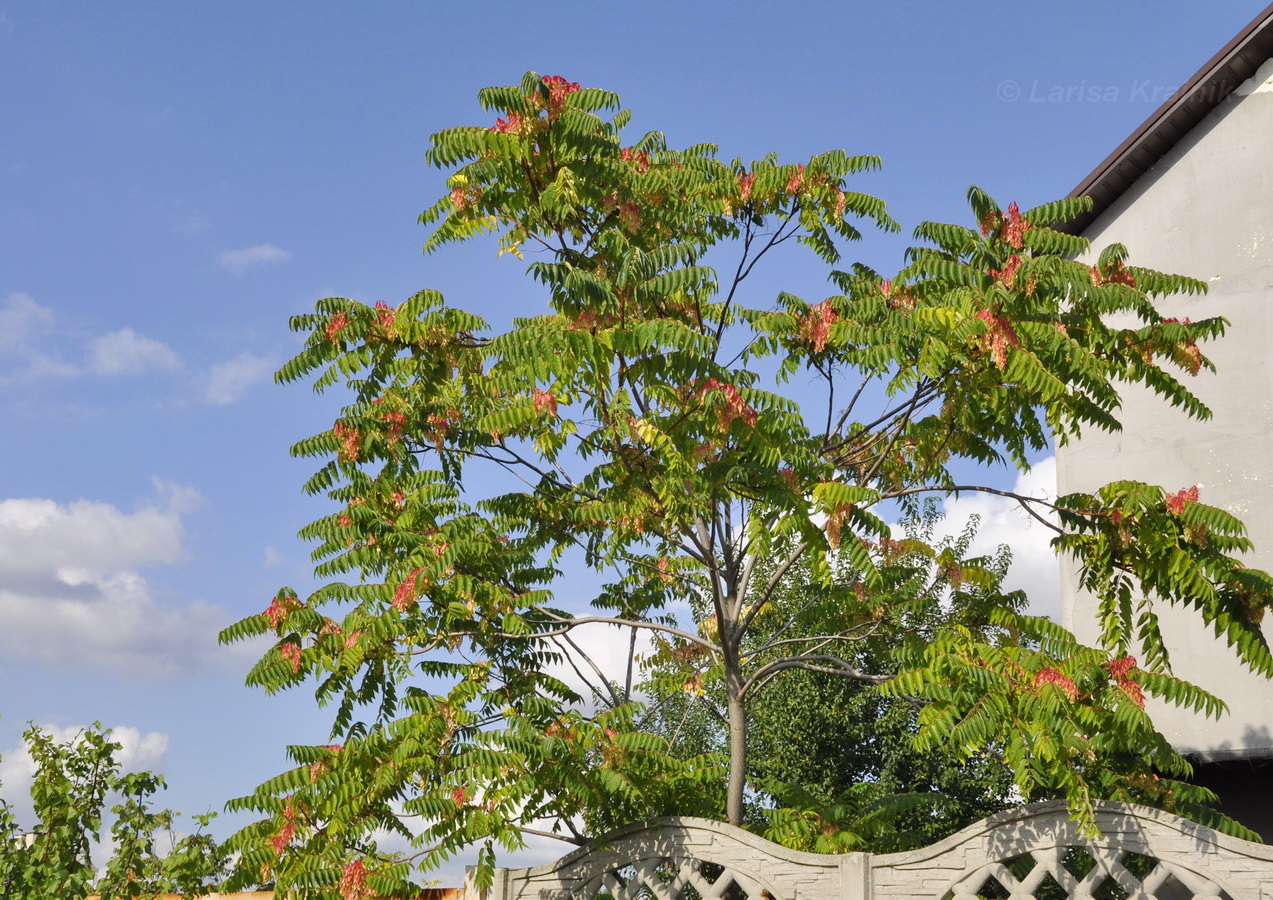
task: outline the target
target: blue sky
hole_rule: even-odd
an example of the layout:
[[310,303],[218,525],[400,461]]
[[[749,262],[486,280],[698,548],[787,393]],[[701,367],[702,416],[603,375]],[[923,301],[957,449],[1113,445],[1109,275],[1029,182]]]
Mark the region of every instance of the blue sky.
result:
[[[317,398],[302,386],[275,387],[269,374],[299,346],[286,321],[324,295],[396,303],[425,286],[499,324],[539,302],[516,261],[475,245],[424,258],[416,215],[441,193],[443,174],[423,166],[428,134],[448,126],[489,121],[474,100],[480,86],[516,82],[527,68],[618,91],[634,114],[632,132],[662,129],[674,146],[714,140],[726,157],[802,159],[833,147],[882,156],[884,169],[861,180],[909,231],[922,218],[965,221],[964,192],[971,182],[1024,207],[1065,194],[1262,7],[1258,2],[880,3],[682,3],[125,3],[0,2],[0,402],[6,438],[0,446],[0,748],[6,797],[24,785],[15,747],[28,719],[66,729],[96,720],[121,728],[132,760],[168,773],[167,803],[192,811],[215,808],[279,770],[286,742],[324,742],[328,719],[302,691],[270,699],[241,685],[251,655],[215,647],[215,630],[263,607],[280,584],[308,587],[307,549],[294,533],[326,508],[299,491],[311,463],[289,459],[288,445],[329,425],[336,398]],[[822,271],[790,253],[755,290],[824,295]],[[905,240],[873,236],[848,253],[884,271],[897,267]]]

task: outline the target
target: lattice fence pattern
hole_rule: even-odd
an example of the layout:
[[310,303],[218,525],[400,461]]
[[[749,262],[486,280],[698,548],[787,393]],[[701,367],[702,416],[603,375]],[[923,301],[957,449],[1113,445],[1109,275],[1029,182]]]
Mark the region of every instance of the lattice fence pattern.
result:
[[708,863],[695,859],[651,858],[610,870],[572,894],[573,900],[778,900],[752,876],[735,868]]
[[947,896],[947,900],[1117,900],[1232,900],[1219,886],[1192,872],[1153,857],[1135,853],[1094,847],[1056,848],[1037,850],[1006,860],[989,864],[963,879]]

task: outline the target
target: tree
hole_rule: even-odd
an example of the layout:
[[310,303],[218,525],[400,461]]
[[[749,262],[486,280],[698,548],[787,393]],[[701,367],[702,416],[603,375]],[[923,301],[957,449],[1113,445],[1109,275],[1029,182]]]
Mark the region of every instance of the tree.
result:
[[[1048,502],[956,476],[972,463],[1026,470],[1032,455],[1088,429],[1117,429],[1120,382],[1143,385],[1195,418],[1210,414],[1180,379],[1210,366],[1197,345],[1224,332],[1223,320],[1169,321],[1156,312],[1153,297],[1205,289],[1199,281],[1128,265],[1124,246],[1105,247],[1093,265],[1078,262],[1089,244],[1052,227],[1089,207],[1083,199],[1004,209],[976,187],[968,192],[976,227],[921,223],[904,269],[887,280],[860,263],[828,273],[837,293],[814,304],[796,296],[750,297],[748,279],[760,261],[798,242],[830,268],[862,224],[895,230],[882,201],[849,188],[850,179],[879,161],[834,150],[800,163],[722,161],[709,143],[673,151],[658,132],[625,146],[628,117],[615,94],[529,73],[520,85],[479,92],[495,123],[436,133],[427,159],[448,172],[448,192],[420,217],[433,228],[426,251],[498,234],[500,253],[535,255],[528,267],[547,303],[501,333],[427,289],[396,307],[331,297],[291,322],[308,340],[277,378],[347,388],[351,397],[334,424],[293,449],[323,462],[305,488],[335,500],[335,509],[306,528],[324,586],[305,599],[283,588],[265,611],[225,630],[227,642],[272,633],[275,642],[247,679],[271,692],[315,680],[318,701],[334,705],[333,746],[291,748],[297,765],[231,805],[268,815],[235,838],[246,874],[348,898],[403,889],[416,865],[426,868],[476,841],[486,878],[496,844],[512,848],[536,831],[578,840],[608,826],[662,812],[717,812],[742,822],[747,770],[747,705],[763,683],[796,670],[854,679],[921,704],[917,747],[1001,752],[1024,797],[1059,794],[1090,829],[1093,797],[1136,799],[1191,811],[1199,795],[1175,780],[1189,770],[1143,712],[1146,694],[1216,715],[1221,701],[1173,677],[1155,614],[1162,603],[1190,607],[1257,673],[1273,673],[1273,659],[1257,625],[1273,582],[1232,555],[1250,548],[1240,522],[1187,491],[1126,482]],[[884,511],[973,490],[1010,496],[1056,534],[1054,546],[1080,561],[1083,585],[1101,598],[1101,646],[1088,649],[1058,626],[1006,606],[976,607],[966,620],[903,634],[897,672],[865,672],[852,663],[855,639],[895,621],[928,619],[941,598],[894,547]],[[665,635],[701,650],[721,675],[728,723],[728,758],[679,759],[642,727],[643,695],[630,682],[600,708],[545,671],[582,628],[599,622]],[[747,658],[744,645],[787,572],[803,562],[824,591],[802,614],[802,641]],[[583,613],[554,598],[578,564],[609,576]],[[705,634],[675,625],[671,613],[690,597],[706,598],[713,626]],[[836,554],[862,573],[860,583],[838,586],[830,573]],[[397,833],[413,853],[380,852],[377,829]],[[805,372],[814,385],[796,392],[790,379]],[[759,582],[759,561],[773,560],[772,575]]]
[[[216,841],[202,831],[216,814],[194,815],[199,827],[193,834],[178,836],[173,829],[177,815],[168,809],[153,810],[150,798],[165,786],[163,777],[149,772],[123,773],[116,756],[122,745],[110,739],[110,732],[96,724],[63,744],[34,725],[24,733],[24,742],[36,767],[31,792],[36,822],[31,831],[22,830],[9,803],[0,799],[0,846],[7,848],[0,856],[0,893],[14,900],[87,897],[91,892],[106,900],[125,897],[151,898],[174,890],[193,897],[207,894],[225,869],[226,857]],[[120,800],[109,808],[114,817],[109,833],[114,853],[100,873],[92,863],[93,846],[102,839],[103,810],[111,796]],[[165,837],[169,852],[161,854],[156,845],[159,834]]]
[[[760,825],[768,838],[802,850],[888,852],[931,843],[1012,804],[1012,773],[992,751],[963,759],[956,753],[918,752],[913,746],[918,709],[908,698],[884,697],[876,686],[824,673],[797,670],[770,681],[750,700],[748,713],[749,783],[760,790],[752,793],[745,820]],[[958,537],[936,538],[942,518],[931,502],[919,517],[904,519],[894,548],[944,599],[927,622],[895,620],[856,641],[849,661],[862,672],[897,673],[902,634],[976,619],[975,607],[1024,609],[1026,598],[1021,591],[1006,593],[1000,588],[1012,556],[1005,545],[992,557],[969,557],[977,523],[975,517]],[[725,748],[721,672],[692,647],[666,641],[646,662],[655,713],[651,729],[667,738],[674,752],[683,757]],[[802,607],[815,602],[825,589],[803,563],[791,568],[748,633],[742,655],[753,659],[759,649],[778,640],[797,641],[809,636],[800,631]],[[830,560],[834,582],[849,591],[862,574],[838,556]],[[767,582],[773,565],[762,559],[757,568],[758,582]],[[700,602],[695,604],[695,620],[702,623],[712,614]],[[907,548],[936,549],[941,560],[940,571],[931,557]],[[829,619],[815,623],[824,631]]]

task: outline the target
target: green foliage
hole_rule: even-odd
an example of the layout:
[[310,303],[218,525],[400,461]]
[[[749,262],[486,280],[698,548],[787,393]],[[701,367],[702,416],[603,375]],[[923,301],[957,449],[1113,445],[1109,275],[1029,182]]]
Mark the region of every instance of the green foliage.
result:
[[[829,272],[837,293],[820,301],[750,296],[748,278],[760,260],[795,242],[832,267],[861,227],[896,228],[880,200],[851,189],[851,178],[879,161],[834,150],[799,162],[722,160],[708,143],[676,151],[656,132],[624,146],[626,114],[613,94],[529,73],[521,84],[480,93],[496,123],[437,133],[427,158],[448,172],[448,192],[422,214],[429,252],[494,235],[501,253],[535,253],[528,269],[549,300],[501,332],[425,290],[396,307],[332,297],[291,323],[307,343],[277,377],[348,392],[338,421],[293,448],[320,465],[305,490],[331,498],[333,511],[305,528],[324,586],[305,599],[283,588],[266,611],[227,628],[224,641],[269,634],[275,641],[248,679],[271,692],[313,682],[319,702],[332,705],[335,749],[293,748],[297,766],[234,804],[267,817],[237,836],[241,882],[263,878],[316,897],[404,891],[414,872],[477,843],[480,881],[489,878],[495,847],[518,848],[527,833],[553,832],[575,842],[615,822],[708,808],[741,823],[746,792],[748,707],[767,682],[798,670],[858,680],[921,706],[919,745],[947,742],[969,758],[1001,748],[1023,796],[1062,794],[1089,828],[1094,796],[1130,796],[1169,805],[1151,778],[1185,771],[1142,712],[1143,693],[1213,712],[1219,701],[1174,678],[1154,633],[1161,603],[1186,603],[1258,673],[1273,665],[1256,620],[1273,593],[1273,581],[1231,556],[1245,547],[1239,525],[1185,492],[1169,495],[1124,485],[1054,503],[1016,496],[1079,562],[1103,605],[1100,651],[991,597],[928,624],[949,565],[922,539],[894,549],[884,511],[990,486],[955,479],[969,462],[1026,469],[1032,456],[1087,429],[1117,429],[1121,386],[1141,384],[1192,417],[1210,414],[1181,379],[1211,366],[1197,345],[1223,332],[1223,320],[1166,321],[1154,298],[1204,289],[1200,281],[1129,266],[1125,247],[1107,247],[1093,266],[1077,262],[1087,243],[1050,227],[1085,204],[1067,200],[1023,213],[970,190],[976,228],[924,223],[900,273],[886,280],[861,264]],[[660,635],[722,688],[728,752],[683,758],[647,729],[655,686],[602,678],[582,695],[551,671],[566,663],[593,677],[576,637],[599,622]],[[787,572],[799,563],[821,592],[810,598],[801,641],[748,656],[747,643]],[[854,664],[855,637],[898,629],[894,668],[866,672]],[[581,613],[579,565],[604,580]],[[671,614],[696,599],[709,614],[681,629]],[[380,849],[380,830],[412,845],[408,854]],[[841,561],[859,574],[855,585],[837,585],[832,569]],[[1126,652],[1140,640],[1151,652],[1141,667]]]
[[921,822],[933,808],[935,795],[920,792],[894,793],[883,792],[870,782],[860,782],[850,785],[833,800],[829,801],[822,795],[783,781],[759,779],[757,784],[773,796],[778,805],[763,810],[764,824],[759,830],[764,837],[781,845],[808,852],[831,854],[867,851],[884,852],[909,848],[926,842],[923,833],[898,827],[906,819]]
[[[938,745],[923,753],[914,748],[918,708],[911,698],[883,697],[878,685],[832,673],[800,669],[769,680],[757,689],[748,706],[749,782],[762,790],[750,797],[749,823],[764,823],[763,834],[803,850],[814,846],[796,835],[814,827],[820,847],[886,852],[931,843],[1011,804],[1012,775],[993,748],[967,759]],[[870,598],[877,606],[869,612],[861,608],[868,598],[859,571],[841,554],[830,561],[835,592],[841,600],[824,603],[828,587],[813,578],[803,560],[785,573],[746,635],[742,651],[751,668],[790,661],[795,647],[838,645],[836,656],[861,671],[888,676],[947,622],[981,622],[987,638],[993,630],[987,612],[1001,608],[1021,611],[1025,596],[1000,590],[1011,557],[1005,546],[992,558],[969,557],[976,520],[958,538],[934,539],[941,519],[931,501],[919,516],[903,521],[905,537],[885,540],[872,552],[889,558],[891,593]],[[668,640],[646,662],[649,688],[657,692],[657,713],[651,727],[687,754],[726,748],[724,674],[718,668],[702,673],[703,656]],[[774,560],[760,560],[753,583],[764,584],[774,575]],[[699,602],[693,610],[700,624],[711,613]],[[861,822],[847,813],[866,809],[872,814]],[[833,625],[840,627],[838,643],[827,636]]]
[[[226,856],[213,838],[201,832],[216,814],[197,815],[198,831],[178,837],[173,829],[177,815],[168,809],[154,810],[149,799],[165,785],[162,777],[151,773],[121,773],[115,755],[121,748],[98,724],[63,744],[33,725],[23,737],[36,768],[30,794],[37,820],[29,831],[20,827],[8,802],[0,801],[0,864],[0,885],[4,896],[15,900],[86,897],[91,893],[103,898],[151,898],[170,891],[198,897],[207,894],[226,867]],[[102,837],[104,806],[111,795],[121,800],[109,809],[114,817],[109,834],[115,853],[100,873],[93,867],[91,853]],[[168,848],[165,854],[155,846],[161,834]]]

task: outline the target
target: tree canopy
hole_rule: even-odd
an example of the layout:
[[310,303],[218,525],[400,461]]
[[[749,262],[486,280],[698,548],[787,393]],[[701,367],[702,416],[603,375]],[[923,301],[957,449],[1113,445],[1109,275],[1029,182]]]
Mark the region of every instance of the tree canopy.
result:
[[[226,869],[226,855],[217,842],[203,830],[216,814],[193,815],[198,826],[193,833],[178,834],[175,829],[178,814],[169,809],[154,810],[151,797],[166,786],[162,776],[149,772],[124,772],[116,755],[122,747],[98,724],[63,742],[35,725],[24,732],[24,743],[35,770],[30,792],[35,821],[20,822],[10,801],[0,799],[0,895],[17,900],[43,900],[53,898],[152,898],[174,891],[193,897],[207,895]],[[103,867],[94,866],[93,853],[104,849],[112,854]],[[110,821],[108,848],[98,847],[106,821]]]
[[[247,678],[271,692],[313,681],[318,700],[333,707],[332,745],[291,747],[296,766],[231,805],[267,816],[237,835],[241,877],[347,898],[387,894],[474,842],[487,873],[497,845],[514,849],[535,832],[575,840],[649,815],[699,813],[741,822],[746,793],[748,705],[766,685],[795,671],[851,679],[920,706],[917,747],[1002,756],[1022,797],[1061,796],[1089,827],[1093,798],[1135,799],[1203,817],[1202,794],[1180,780],[1189,770],[1144,713],[1146,695],[1217,715],[1220,700],[1174,677],[1156,622],[1163,604],[1189,607],[1256,673],[1273,673],[1273,659],[1258,627],[1273,581],[1235,558],[1250,547],[1240,521],[1184,491],[1125,481],[1051,500],[1014,495],[967,471],[1027,469],[1035,456],[1090,429],[1117,430],[1121,385],[1142,385],[1190,417],[1210,415],[1183,379],[1211,366],[1198,344],[1222,334],[1225,322],[1164,319],[1154,298],[1205,290],[1200,281],[1134,266],[1118,244],[1081,263],[1089,243],[1055,227],[1089,206],[1069,199],[1021,210],[971,188],[972,227],[922,222],[901,271],[888,278],[841,255],[863,228],[898,229],[881,200],[853,189],[853,179],[880,161],[833,150],[800,162],[722,160],[711,143],[672,150],[659,132],[625,140],[629,116],[613,93],[529,72],[520,85],[481,90],[487,122],[434,134],[427,161],[449,173],[446,193],[422,214],[429,254],[458,242],[493,239],[502,253],[530,258],[527,314],[502,331],[426,289],[395,306],[331,297],[291,322],[307,343],[277,378],[347,392],[339,418],[292,449],[320,463],[305,489],[333,500],[332,511],[305,528],[323,586],[306,598],[284,587],[264,611],[225,630],[227,642],[270,634],[274,643]],[[1092,648],[994,591],[974,591],[979,567],[928,541],[894,536],[889,520],[935,499],[975,490],[1010,496],[1054,534],[1055,549],[1078,560],[1083,587],[1099,598],[1101,642]],[[651,634],[721,685],[728,752],[682,758],[645,725],[666,684],[608,683],[599,701],[549,671],[579,649],[579,630],[602,622]],[[829,270],[830,297],[755,296],[748,278],[783,245],[801,244]],[[790,613],[790,638],[764,618],[796,566],[819,588]],[[895,644],[883,670],[862,670],[857,647],[885,632]],[[837,563],[858,573],[850,583],[833,577]]]

